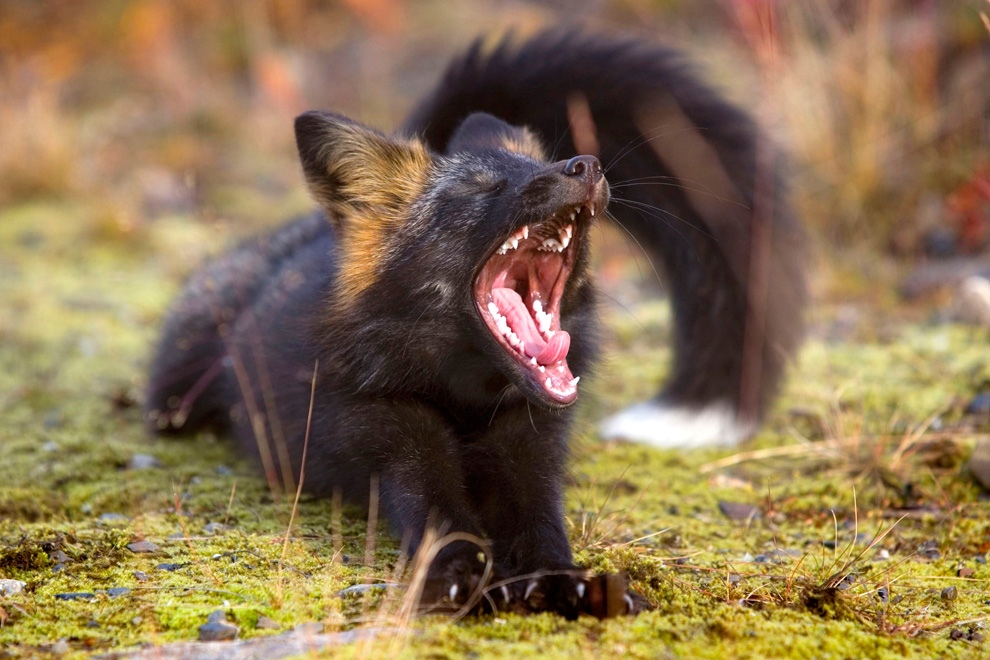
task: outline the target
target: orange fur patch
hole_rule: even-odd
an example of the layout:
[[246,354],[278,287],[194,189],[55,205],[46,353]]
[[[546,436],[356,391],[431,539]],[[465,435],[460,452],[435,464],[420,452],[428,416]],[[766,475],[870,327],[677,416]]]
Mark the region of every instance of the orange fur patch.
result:
[[507,136],[502,141],[503,147],[509,151],[530,157],[541,162],[545,162],[547,157],[543,146],[533,133],[526,128],[521,128],[522,137],[516,136]]
[[407,219],[409,207],[425,188],[432,161],[428,152],[419,141],[388,137],[355,124],[348,125],[338,124],[327,127],[327,135],[320,153],[320,160],[326,164],[325,176],[309,182],[314,195],[330,212],[330,218],[336,228],[341,251],[340,266],[335,299],[338,306],[348,306],[374,282],[397,234]]

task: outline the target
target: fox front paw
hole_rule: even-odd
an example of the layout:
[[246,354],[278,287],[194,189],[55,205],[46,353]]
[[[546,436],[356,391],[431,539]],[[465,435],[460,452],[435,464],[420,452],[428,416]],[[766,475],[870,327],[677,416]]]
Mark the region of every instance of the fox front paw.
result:
[[502,604],[497,609],[521,613],[554,612],[572,621],[582,614],[594,616],[600,619],[626,615],[633,615],[650,608],[649,603],[636,592],[629,590],[624,576],[615,574],[588,575],[585,571],[569,570],[540,575],[526,576],[495,582],[486,591],[486,595],[496,604]]
[[464,549],[446,557],[435,559],[428,572],[420,599],[420,610],[424,613],[454,613],[466,608],[470,611],[478,610],[485,586],[490,582],[491,572],[490,565],[484,553],[475,547]]

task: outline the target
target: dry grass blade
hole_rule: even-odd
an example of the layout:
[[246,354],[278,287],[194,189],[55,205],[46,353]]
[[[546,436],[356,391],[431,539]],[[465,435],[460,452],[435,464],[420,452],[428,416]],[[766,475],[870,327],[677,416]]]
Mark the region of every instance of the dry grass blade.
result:
[[278,565],[276,579],[276,592],[274,602],[275,608],[280,608],[283,602],[284,586],[283,568],[292,534],[292,529],[304,483],[305,469],[311,426],[319,361],[317,359],[314,364],[307,421],[300,462],[299,477],[287,527],[284,536],[283,544]]

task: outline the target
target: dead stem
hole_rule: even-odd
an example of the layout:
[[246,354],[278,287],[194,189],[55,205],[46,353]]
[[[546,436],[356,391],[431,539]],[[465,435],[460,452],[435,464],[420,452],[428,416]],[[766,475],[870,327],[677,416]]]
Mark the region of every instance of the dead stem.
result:
[[299,471],[299,477],[287,527],[284,535],[283,544],[277,569],[276,582],[276,593],[274,605],[277,609],[282,607],[284,583],[283,576],[283,567],[292,533],[292,528],[304,482],[305,469],[315,396],[315,389],[319,362],[317,359],[314,364],[308,413]]

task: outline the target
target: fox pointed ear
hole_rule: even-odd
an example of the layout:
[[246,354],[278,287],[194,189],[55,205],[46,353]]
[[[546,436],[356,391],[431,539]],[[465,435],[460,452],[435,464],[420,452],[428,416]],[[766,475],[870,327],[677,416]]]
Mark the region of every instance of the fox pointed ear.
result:
[[367,219],[397,219],[423,189],[432,160],[423,144],[415,140],[388,137],[379,132],[339,115],[325,112],[309,111],[295,118],[295,131],[297,146],[307,183],[316,201],[330,211],[332,221],[346,224],[353,216],[363,216]]

